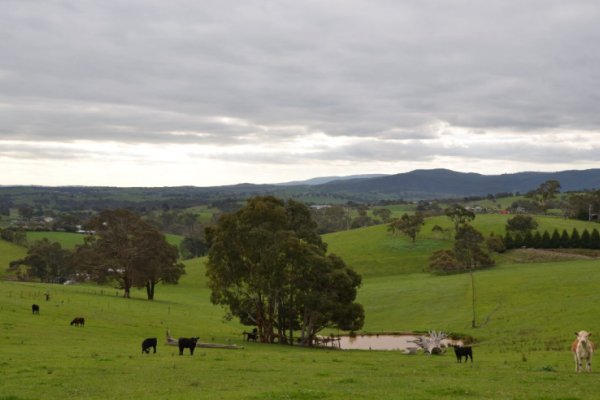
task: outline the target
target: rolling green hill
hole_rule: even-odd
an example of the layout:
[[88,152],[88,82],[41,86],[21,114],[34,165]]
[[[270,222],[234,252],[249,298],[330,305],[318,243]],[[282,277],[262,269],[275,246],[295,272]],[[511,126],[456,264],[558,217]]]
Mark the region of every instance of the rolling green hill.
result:
[[[595,374],[579,376],[574,382],[573,364],[568,348],[574,331],[583,328],[597,333],[600,294],[595,283],[600,277],[596,262],[511,265],[476,273],[479,322],[487,321],[485,327],[470,329],[470,289],[468,276],[462,275],[439,277],[426,274],[413,274],[365,279],[359,298],[365,307],[367,317],[365,329],[370,332],[438,329],[472,335],[477,339],[474,365],[457,365],[453,356],[406,356],[396,352],[340,351],[245,343],[240,336],[243,328],[234,321],[223,321],[223,310],[210,304],[203,278],[203,262],[194,260],[180,285],[159,287],[155,302],[144,301],[142,292],[134,292],[131,301],[116,297],[110,288],[12,283],[0,282],[0,310],[2,314],[3,360],[0,364],[3,396],[20,399],[40,398],[55,399],[70,397],[99,399],[114,396],[133,398],[194,398],[200,394],[205,399],[340,399],[403,398],[426,399],[465,398],[491,399],[506,398],[593,398],[600,386]],[[198,349],[194,356],[178,356],[176,348],[163,345],[163,336],[167,328],[176,336],[200,335],[202,341],[243,345],[243,350]],[[159,338],[158,354],[140,355],[141,339],[154,336]],[[86,328],[69,327],[69,320],[78,315],[86,316]],[[34,301],[41,305],[40,316],[30,315],[30,306]],[[48,289],[52,295],[51,302],[45,302],[42,295]]]
[[[343,231],[324,235],[324,240],[328,245],[329,251],[341,255],[346,262],[365,277],[394,275],[424,271],[428,264],[429,255],[436,250],[452,247],[451,232],[441,235],[432,232],[432,228],[436,225],[446,229],[452,229],[452,222],[445,216],[440,216],[427,219],[415,243],[403,236],[395,236],[389,233],[385,224],[347,231]],[[580,233],[585,229],[600,228],[597,223],[567,219],[549,216],[535,216],[541,231],[547,230],[551,233],[555,228],[561,231],[565,229],[571,232],[573,228],[577,228]],[[471,223],[486,236],[492,233],[499,235],[504,235],[506,222],[510,215],[490,214],[480,214]]]
[[[27,239],[29,243],[33,243],[36,241],[46,238],[51,241],[60,243],[63,248],[72,249],[78,244],[83,244],[85,235],[76,233],[60,232],[38,231],[27,232]],[[170,234],[166,234],[165,236],[168,242],[177,246],[182,242],[183,238],[182,236]]]
[[26,254],[26,249],[20,246],[15,245],[9,242],[3,241],[5,240],[0,240],[0,280],[4,279],[6,271],[8,267],[10,262],[16,260],[23,258]]
[[85,236],[82,234],[63,232],[32,231],[27,232],[27,239],[28,243],[33,243],[40,240],[46,238],[52,242],[57,242],[64,248],[69,249],[73,249],[78,244],[83,244],[84,238]]
[[[387,234],[385,225],[325,235],[330,250],[338,254],[364,275],[358,301],[365,305],[365,332],[438,330],[474,336],[474,364],[457,364],[452,354],[440,356],[405,356],[396,351],[343,351],[248,343],[242,341],[243,326],[223,318],[224,311],[210,303],[204,270],[204,259],[187,260],[187,273],[178,285],[159,285],[154,302],[145,301],[143,291],[133,291],[130,301],[117,296],[111,286],[79,285],[52,285],[0,281],[0,355],[0,399],[44,399],[124,397],[134,399],[162,398],[177,399],[399,399],[594,399],[600,389],[597,373],[576,375],[569,346],[577,329],[600,332],[600,289],[600,268],[597,260],[580,260],[549,263],[505,264],[475,273],[477,328],[471,328],[471,282],[468,275],[436,276],[420,272],[430,250],[451,245],[449,240],[435,237],[430,228],[436,224],[450,226],[447,217],[428,220],[416,245]],[[233,343],[244,346],[244,350],[198,349],[194,356],[179,356],[176,348],[164,345],[164,334],[168,328],[175,337],[199,335],[202,342]],[[506,216],[476,216],[475,225],[486,232],[502,232]],[[542,227],[582,228],[588,224],[548,217],[538,219]],[[158,354],[141,354],[140,343],[146,336],[159,338]],[[68,322],[77,315],[86,317],[86,328],[71,327]],[[31,315],[31,303],[41,304],[40,316]],[[49,291],[52,299],[46,303],[42,293]],[[8,248],[0,241],[0,251]]]

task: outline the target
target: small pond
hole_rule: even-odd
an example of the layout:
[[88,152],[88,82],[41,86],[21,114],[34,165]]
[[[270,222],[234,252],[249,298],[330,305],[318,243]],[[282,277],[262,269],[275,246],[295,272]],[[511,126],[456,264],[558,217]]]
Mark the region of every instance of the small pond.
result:
[[410,351],[410,349],[419,347],[413,342],[418,337],[414,335],[358,335],[353,337],[347,336],[340,336],[340,348],[343,349],[379,350],[389,350]]
[[[404,334],[393,335],[389,334],[382,334],[378,335],[358,335],[353,337],[347,336],[340,336],[339,347],[344,350],[381,350],[400,351],[408,354],[415,353],[419,347],[419,346],[413,342],[418,339],[418,335]],[[453,343],[458,343],[448,339],[442,340],[442,345],[446,347]]]

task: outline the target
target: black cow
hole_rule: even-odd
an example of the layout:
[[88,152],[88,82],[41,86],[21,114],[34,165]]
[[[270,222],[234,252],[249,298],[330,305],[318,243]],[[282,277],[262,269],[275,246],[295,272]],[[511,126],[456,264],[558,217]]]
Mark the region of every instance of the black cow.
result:
[[71,321],[70,325],[73,326],[73,325],[78,326],[84,327],[84,325],[85,321],[83,317],[76,317]]
[[39,305],[35,304],[32,304],[32,314],[39,314],[40,309]]
[[152,349],[153,347],[154,353],[156,353],[157,339],[158,338],[146,338],[142,343],[142,354],[145,353],[149,353],[151,347]]
[[465,357],[465,362],[467,362],[470,356],[471,362],[472,363],[473,362],[473,358],[472,347],[468,346],[454,346],[454,350],[458,364],[462,362],[462,357]]
[[246,341],[252,341],[256,342],[258,337],[258,332],[257,328],[253,328],[252,332],[248,332],[244,331],[243,334],[244,335],[246,336]]
[[197,342],[199,339],[199,337],[193,337],[191,338],[180,338],[178,339],[178,343],[180,355],[183,355],[183,350],[188,347],[190,351],[190,355],[193,355]]

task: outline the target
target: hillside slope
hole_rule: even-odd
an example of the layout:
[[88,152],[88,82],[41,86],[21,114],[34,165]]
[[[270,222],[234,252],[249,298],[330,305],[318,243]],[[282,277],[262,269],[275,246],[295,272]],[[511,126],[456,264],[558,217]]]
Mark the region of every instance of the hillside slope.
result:
[[537,188],[541,183],[553,179],[560,181],[563,191],[573,191],[600,187],[600,169],[577,170],[556,172],[526,172],[497,175],[485,175],[474,173],[464,173],[443,169],[433,169],[431,170],[416,170],[411,172],[375,178],[344,181],[336,181],[316,186],[315,189],[327,192],[337,192],[390,195],[412,199],[476,196],[482,196],[504,192],[519,192],[524,193]]
[[[340,255],[346,262],[365,277],[388,276],[426,271],[429,256],[436,250],[452,247],[451,232],[443,235],[434,233],[432,229],[436,224],[449,231],[452,227],[451,221],[445,216],[427,218],[414,244],[404,236],[394,236],[387,231],[387,225],[379,225],[354,230],[342,231],[324,235],[323,239],[328,245],[329,251]],[[551,233],[555,228],[561,232],[565,229],[570,233],[574,227],[581,233],[586,228],[590,231],[595,228],[600,230],[600,224],[593,222],[581,221],[549,216],[534,216],[542,233],[545,229]],[[506,222],[511,215],[489,214],[478,214],[473,222],[473,226],[487,236],[493,233],[497,235],[504,235]]]
[[[198,258],[188,263],[189,272],[177,286],[160,285],[154,302],[143,301],[143,292],[134,291],[133,298],[128,300],[115,296],[113,288],[90,285],[63,286],[30,283],[0,282],[0,306],[3,361],[0,365],[2,396],[15,399],[28,398],[62,399],[66,397],[93,399],[120,397],[137,399],[160,398],[184,399],[201,397],[207,399],[373,399],[465,399],[594,398],[600,389],[600,383],[594,374],[583,374],[574,379],[573,364],[568,348],[574,330],[599,331],[600,295],[596,283],[600,278],[596,260],[564,263],[507,265],[476,273],[478,329],[470,328],[471,315],[470,280],[468,275],[440,276],[419,273],[365,278],[357,299],[365,306],[365,332],[439,330],[470,335],[476,339],[473,364],[458,365],[451,354],[440,356],[406,356],[397,351],[341,351],[249,343],[242,341],[242,325],[223,319],[224,310],[211,304],[203,276],[204,261]],[[179,356],[176,347],[165,346],[163,338],[167,329],[175,336],[199,335],[202,342],[235,343],[245,348],[238,350],[198,349],[193,356]],[[157,354],[140,354],[140,344],[144,337],[159,337]],[[68,322],[76,315],[86,315],[86,328],[71,327]],[[31,302],[41,304],[41,315],[31,316]],[[53,299],[47,303],[42,297],[49,289]]]
[[8,268],[11,261],[17,260],[23,258],[26,254],[26,250],[24,247],[18,246],[14,244],[0,239],[0,280],[5,278],[6,270]]

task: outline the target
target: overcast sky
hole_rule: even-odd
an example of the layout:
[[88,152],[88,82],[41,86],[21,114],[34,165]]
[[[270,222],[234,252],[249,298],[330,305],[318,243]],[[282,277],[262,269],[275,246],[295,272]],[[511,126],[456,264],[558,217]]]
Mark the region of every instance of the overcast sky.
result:
[[545,171],[600,168],[600,2],[596,0],[488,0],[484,1],[402,0],[237,0],[138,0],[76,0],[70,1],[0,0],[0,184],[147,186],[211,185],[282,182],[319,176],[406,172],[418,168],[441,168],[490,174],[530,170]]

